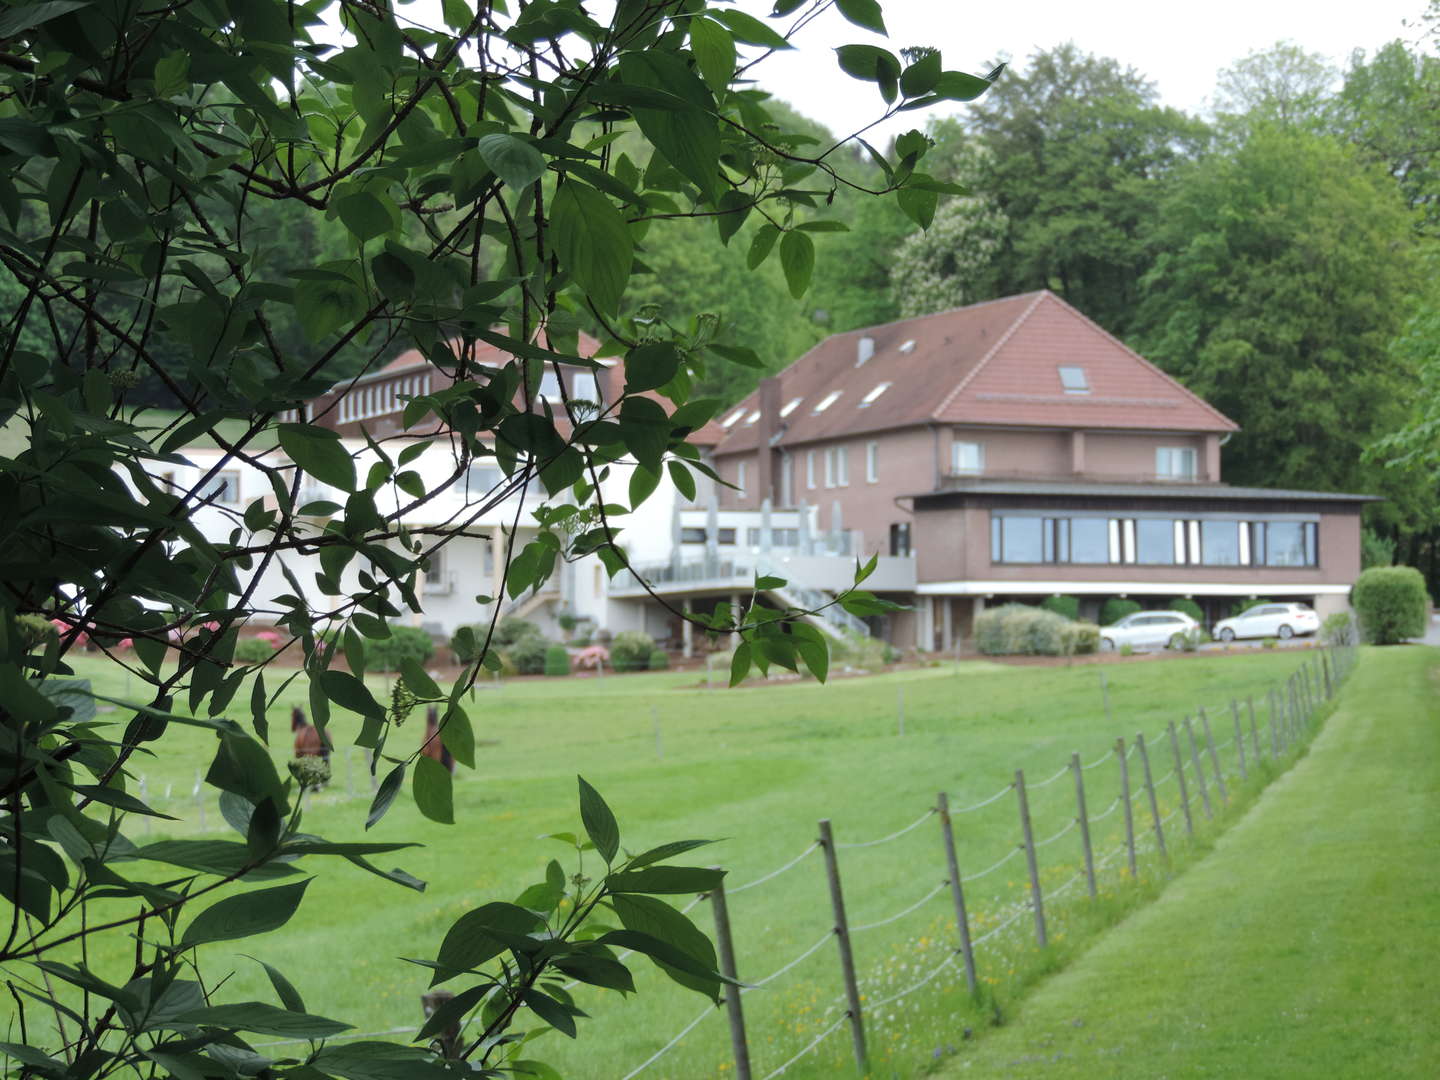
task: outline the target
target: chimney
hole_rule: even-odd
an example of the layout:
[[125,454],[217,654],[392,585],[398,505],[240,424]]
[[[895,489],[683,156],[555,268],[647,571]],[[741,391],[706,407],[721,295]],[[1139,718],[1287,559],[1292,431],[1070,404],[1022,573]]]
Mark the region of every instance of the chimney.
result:
[[863,336],[858,339],[857,346],[857,351],[856,368],[863,366],[866,362],[872,358],[875,352],[875,339],[868,336]]
[[[757,405],[760,411],[760,416],[757,422],[757,476],[754,484],[753,503],[758,505],[774,496],[774,459],[776,452],[771,445],[780,423],[779,412],[781,405],[781,385],[779,377],[772,377],[761,379],[758,390]],[[747,503],[751,501],[748,497],[753,493],[747,492]]]

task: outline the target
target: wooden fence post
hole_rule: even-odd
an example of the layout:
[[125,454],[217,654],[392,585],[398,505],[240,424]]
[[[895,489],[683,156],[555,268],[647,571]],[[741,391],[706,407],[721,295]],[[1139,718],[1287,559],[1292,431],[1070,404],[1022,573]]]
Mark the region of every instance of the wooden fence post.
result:
[[1162,856],[1168,857],[1161,818],[1159,812],[1157,800],[1148,753],[1143,733],[1137,732],[1135,737],[1137,749],[1141,759],[1144,777],[1158,848]]
[[1267,698],[1269,706],[1269,722],[1271,742],[1271,756],[1272,760],[1280,757],[1282,750],[1280,741],[1279,726],[1277,722],[1277,708],[1278,694],[1273,686],[1267,690]]
[[1334,688],[1331,671],[1330,647],[1322,649],[1320,656],[1323,678],[1324,696],[1327,701],[1333,698]]
[[950,884],[968,987],[973,995],[977,989],[977,980],[967,912],[953,835],[953,828],[948,805],[948,795],[941,791],[937,797],[937,807],[941,823]]
[[1253,696],[1249,695],[1247,699],[1247,708],[1251,735],[1253,760],[1258,765],[1262,758],[1261,746],[1258,733]]
[[1123,737],[1116,739],[1116,752],[1119,763],[1121,784],[1121,799],[1123,805],[1129,868],[1133,880],[1138,876],[1133,816],[1128,767],[1128,760]]
[[1090,834],[1081,760],[1078,752],[1073,752],[1071,762],[1075,782],[1077,805],[1077,822],[1080,828],[1089,896],[1093,899],[1097,896],[1092,847]]
[[868,1066],[868,1060],[861,1007],[834,841],[829,818],[819,821],[820,841],[825,854],[826,872],[835,920],[835,931],[845,985],[854,1053],[858,1068],[863,1076]]
[[1197,786],[1202,798],[1202,804],[1207,820],[1213,817],[1212,808],[1207,785],[1190,717],[1186,716],[1183,723],[1186,733]]
[[1016,770],[1015,781],[1024,847],[1026,852],[1035,922],[1036,935],[1039,946],[1043,948],[1049,945],[1043,910],[1043,899],[1039,880],[1032,826],[1024,780],[1023,770]]
[[[741,1002],[741,988],[735,985],[725,985],[725,1003],[729,1025],[737,1080],[752,1080],[746,1032]],[[738,979],[723,881],[709,894],[716,927],[716,943],[721,973],[731,979]]]
[[1237,749],[1237,761],[1242,781],[1248,781],[1248,772],[1245,753],[1244,736],[1237,702],[1232,698],[1230,705],[1232,715],[1234,734],[1234,739]]
[[1198,713],[1202,726],[1213,770],[1216,786],[1221,798],[1222,802],[1228,804],[1228,790],[1224,777],[1210,723],[1205,708],[1200,708]]
[[1174,721],[1169,721],[1168,726],[1168,733],[1173,753],[1175,774],[1176,774],[1183,808],[1187,834],[1193,836],[1193,821],[1189,802],[1188,789],[1184,774],[1184,766],[1178,737]]

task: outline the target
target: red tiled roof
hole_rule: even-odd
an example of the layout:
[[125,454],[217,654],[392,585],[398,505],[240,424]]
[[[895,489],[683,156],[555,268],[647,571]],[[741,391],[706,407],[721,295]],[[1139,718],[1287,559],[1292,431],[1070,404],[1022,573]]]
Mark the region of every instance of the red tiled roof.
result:
[[[1223,432],[1238,430],[1234,423],[1047,290],[835,335],[819,344],[779,374],[778,409],[797,399],[801,401],[788,417],[771,420],[782,444],[791,445],[936,422],[1061,428]],[[759,407],[759,390],[723,415],[744,411],[717,449],[718,454],[753,450],[767,421],[745,422]],[[1060,382],[1059,366],[1084,367],[1090,390],[1089,394],[1066,394]],[[873,357],[857,365],[861,338],[874,341]],[[823,412],[814,407],[835,390],[841,393]],[[890,385],[867,406],[860,403],[880,385]]]

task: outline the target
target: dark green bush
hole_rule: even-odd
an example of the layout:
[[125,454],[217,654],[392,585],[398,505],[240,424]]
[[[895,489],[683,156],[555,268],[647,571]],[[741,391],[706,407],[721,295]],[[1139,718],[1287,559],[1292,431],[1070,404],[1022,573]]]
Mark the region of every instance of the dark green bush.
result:
[[501,648],[512,645],[524,638],[533,637],[542,637],[539,627],[533,622],[518,617],[508,616],[501,619],[496,626],[492,644]]
[[1106,601],[1102,609],[1100,620],[1100,626],[1106,626],[1111,625],[1129,615],[1142,610],[1142,606],[1137,601],[1121,598],[1111,598]]
[[1053,595],[1044,599],[1039,606],[1044,609],[1051,611],[1068,619],[1075,620],[1079,618],[1079,600],[1076,596],[1062,595]]
[[1349,611],[1334,612],[1323,621],[1320,632],[1320,640],[1327,645],[1347,645],[1356,643],[1356,622]]
[[366,665],[371,671],[398,671],[402,659],[410,658],[422,665],[431,658],[435,650],[435,644],[429,633],[416,627],[398,626],[391,625],[391,637],[377,640],[367,640],[365,645]]
[[647,664],[648,670],[655,671],[666,670],[670,667],[668,654],[662,650],[656,649],[650,653]]
[[1389,567],[1373,567],[1362,572],[1352,589],[1351,602],[1356,612],[1364,640],[1372,644],[1395,644],[1425,634],[1429,600],[1423,576],[1413,567],[1393,566]]
[[625,631],[615,635],[609,647],[612,666],[616,672],[638,671],[645,670],[651,653],[655,650],[655,642],[649,635],[639,631]]
[[504,654],[513,665],[518,674],[527,675],[543,674],[545,670],[547,653],[552,644],[536,633],[521,638],[509,644],[504,650]]
[[245,638],[237,641],[232,659],[238,662],[248,664],[262,663],[270,659],[275,654],[275,649],[265,642],[257,638]]
[[1261,605],[1275,603],[1271,600],[1252,596],[1248,598],[1238,601],[1232,606],[1228,617],[1232,618],[1237,617],[1254,607]]
[[1173,598],[1166,605],[1168,610],[1181,612],[1188,615],[1202,625],[1206,622],[1202,608],[1193,599],[1185,598]]
[[571,673],[569,652],[562,645],[552,645],[546,651],[544,659],[544,674],[548,676],[563,676]]
[[1068,655],[1079,652],[1093,652],[1099,646],[1099,629],[1092,624],[1073,621],[1046,609],[1022,604],[1009,604],[985,610],[975,621],[975,636],[977,651],[989,655]]

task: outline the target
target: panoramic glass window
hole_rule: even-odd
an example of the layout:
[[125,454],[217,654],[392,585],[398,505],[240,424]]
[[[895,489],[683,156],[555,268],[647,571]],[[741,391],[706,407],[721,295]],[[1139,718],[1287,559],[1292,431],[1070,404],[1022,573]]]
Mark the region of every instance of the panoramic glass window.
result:
[[1010,517],[1002,520],[1001,562],[1013,563],[1042,562],[1044,553],[1044,520],[1039,518]]
[[1109,539],[1109,523],[1107,518],[1075,518],[1070,520],[1070,561],[1079,564],[1105,564],[1110,562]]
[[1174,528],[1171,519],[1137,519],[1135,528],[1136,562],[1140,564],[1159,565],[1172,565],[1175,561]]
[[1207,565],[1218,565],[1229,566],[1240,565],[1239,523],[1235,521],[1201,521],[1201,542],[1202,562]]

